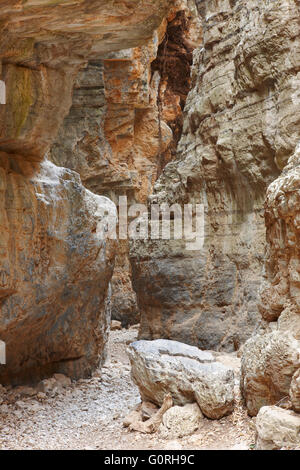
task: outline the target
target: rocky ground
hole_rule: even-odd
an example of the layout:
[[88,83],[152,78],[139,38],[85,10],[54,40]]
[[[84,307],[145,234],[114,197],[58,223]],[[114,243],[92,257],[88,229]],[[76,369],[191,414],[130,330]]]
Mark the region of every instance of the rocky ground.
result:
[[[215,421],[203,418],[201,426],[197,432],[191,436],[179,438],[172,436],[162,436],[159,432],[153,435],[131,432],[122,426],[124,418],[140,400],[138,389],[131,381],[129,361],[126,352],[127,345],[136,339],[137,328],[133,327],[128,330],[112,331],[110,335],[108,359],[103,369],[96,372],[93,378],[72,383],[62,380],[48,382],[42,387],[32,389],[28,387],[9,389],[0,389],[0,449],[47,449],[124,450],[155,449],[159,450],[202,449],[252,449],[255,442],[255,432],[253,420],[249,418],[240,400],[238,382],[236,380],[236,406],[233,415]],[[237,359],[233,357],[231,362],[237,366]]]

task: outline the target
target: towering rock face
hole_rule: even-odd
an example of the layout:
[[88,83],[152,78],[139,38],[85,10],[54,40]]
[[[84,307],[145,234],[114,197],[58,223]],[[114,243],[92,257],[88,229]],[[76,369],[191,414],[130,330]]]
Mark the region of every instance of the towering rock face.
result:
[[[176,161],[169,163],[155,185],[149,203],[203,203],[205,208],[205,247],[199,251],[187,251],[183,241],[134,241],[131,252],[134,284],[142,317],[140,337],[144,339],[170,338],[196,345],[204,349],[237,349],[250,335],[259,317],[257,306],[265,248],[265,227],[263,215],[263,205],[267,187],[278,175],[292,154],[299,139],[300,108],[299,103],[299,3],[293,0],[271,1],[222,0],[218,1],[196,1],[203,25],[203,48],[195,50],[192,74],[192,88],[186,103],[182,138],[179,144]],[[281,282],[278,292],[285,286]]]
[[[65,372],[74,377],[86,375],[103,359],[108,314],[105,302],[114,262],[115,242],[107,239],[106,225],[116,216],[114,204],[104,197],[94,195],[83,186],[78,175],[72,171],[57,167],[45,158],[72,103],[72,89],[78,73],[91,60],[89,67],[102,68],[98,58],[120,49],[136,47],[148,41],[165,16],[169,5],[169,0],[135,0],[129,3],[121,1],[55,1],[1,1],[0,11],[1,25],[0,51],[1,79],[7,83],[7,103],[0,106],[0,190],[2,195],[0,209],[0,337],[7,345],[7,365],[0,368],[0,381],[17,383],[24,380],[34,380],[57,371]],[[101,108],[101,106],[85,118],[96,124]],[[89,153],[88,135],[81,147],[81,153]],[[99,140],[94,147],[96,154],[101,145],[102,136],[99,132]],[[78,113],[73,122],[83,117]],[[110,151],[108,144],[102,153]],[[80,90],[80,76],[76,84]],[[93,86],[99,87],[99,78]]]
[[[128,203],[146,202],[157,175],[159,148],[160,143],[158,137],[157,81],[151,79],[151,62],[155,59],[160,36],[156,31],[152,39],[144,46],[109,54],[105,60],[92,61],[77,74],[74,87],[72,106],[60,129],[55,143],[52,147],[49,156],[55,164],[72,169],[79,173],[85,186],[97,194],[104,194],[118,204],[120,196],[128,196]],[[123,325],[139,322],[139,313],[136,301],[136,296],[132,288],[128,255],[128,240],[120,240],[116,260],[115,272],[111,283],[112,289],[111,305],[113,318],[122,321]],[[172,132],[166,124],[162,123],[163,150],[168,147],[172,139]],[[165,31],[164,22],[161,28],[161,35]]]
[[[195,10],[194,1],[183,1],[172,2],[172,7],[164,20],[145,45],[104,55],[102,60],[92,61],[78,73],[74,86],[72,106],[60,129],[55,143],[52,147],[49,156],[55,164],[72,169],[79,173],[85,186],[95,193],[105,195],[118,204],[120,196],[127,196],[129,205],[133,203],[146,203],[149,195],[165,161],[172,159],[182,128],[182,111],[189,89],[189,78],[192,59],[192,49],[199,43],[200,33],[200,22]],[[120,240],[114,275],[112,279],[112,318],[122,321],[125,326],[139,321],[139,313],[136,300],[136,295],[132,288],[130,263],[128,257],[128,240]],[[192,35],[194,43],[188,40]]]
[[105,229],[108,217],[116,217],[114,204],[108,199],[92,194],[83,187],[77,174],[65,169],[58,168],[46,161],[39,165],[28,162],[21,157],[11,157],[1,152],[0,168],[1,174],[1,249],[0,307],[1,311],[0,338],[7,343],[7,364],[1,367],[0,379],[2,383],[11,383],[34,379],[59,371],[74,377],[89,374],[102,358],[108,329],[108,312],[105,308],[105,300],[114,265],[115,246],[113,242],[105,239]]
[[281,175],[268,189],[266,204],[266,220],[268,248],[268,260],[266,264],[265,280],[261,294],[260,309],[262,320],[260,331],[247,342],[243,352],[241,385],[248,410],[251,415],[256,415],[262,406],[276,404],[282,399],[290,396],[293,409],[299,412],[299,387],[297,380],[300,369],[300,273],[300,255],[299,251],[300,233],[299,219],[300,211],[300,149],[298,148]]

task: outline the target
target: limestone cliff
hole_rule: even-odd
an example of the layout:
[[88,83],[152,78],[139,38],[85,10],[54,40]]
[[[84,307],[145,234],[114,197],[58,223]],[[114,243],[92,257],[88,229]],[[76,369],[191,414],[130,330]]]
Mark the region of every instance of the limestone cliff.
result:
[[[166,16],[170,2],[166,0],[135,0],[131,2],[99,0],[91,1],[76,1],[15,0],[0,2],[1,30],[0,47],[1,79],[7,83],[7,104],[0,106],[0,149],[1,153],[0,180],[1,199],[0,214],[1,233],[0,238],[1,253],[0,270],[0,338],[7,343],[7,365],[1,368],[0,382],[16,382],[26,380],[34,380],[57,371],[63,371],[74,377],[86,376],[103,359],[107,325],[107,314],[105,310],[105,299],[114,264],[115,242],[106,239],[106,217],[115,217],[115,208],[112,202],[93,194],[83,187],[78,175],[70,170],[60,169],[46,160],[45,155],[53,144],[61,125],[71,106],[73,88],[78,72],[91,63],[90,67],[101,67],[101,57],[125,48],[134,48],[149,41]],[[94,101],[95,114],[89,117],[95,123],[102,109]],[[84,141],[82,152],[89,143]]]
[[[167,161],[172,159],[182,130],[182,118],[184,105],[190,86],[189,78],[192,59],[192,51],[201,40],[201,25],[193,2],[184,0],[173,3],[165,19],[145,45],[107,54],[97,61],[93,60],[79,72],[75,81],[71,108],[62,125],[49,156],[57,165],[69,168],[79,173],[85,186],[95,193],[107,196],[118,204],[118,196],[127,196],[129,206],[133,203],[145,203],[162,168]],[[139,312],[131,282],[131,269],[128,257],[128,240],[120,240],[116,260],[114,275],[112,279],[112,318],[120,320],[124,326],[139,322]],[[193,42],[189,41],[189,36],[193,36]]]
[[259,317],[257,305],[265,251],[265,230],[263,207],[267,187],[278,175],[292,154],[299,139],[300,112],[298,90],[299,52],[299,3],[293,0],[269,1],[224,0],[218,1],[196,1],[203,26],[203,47],[195,50],[192,74],[192,88],[185,106],[183,132],[178,148],[176,160],[168,164],[156,184],[149,203],[203,203],[205,208],[205,242],[203,251],[186,251],[184,241],[136,241],[132,247],[133,282],[142,316],[140,337],[145,339],[165,337],[175,339],[207,349],[236,350],[250,336]]

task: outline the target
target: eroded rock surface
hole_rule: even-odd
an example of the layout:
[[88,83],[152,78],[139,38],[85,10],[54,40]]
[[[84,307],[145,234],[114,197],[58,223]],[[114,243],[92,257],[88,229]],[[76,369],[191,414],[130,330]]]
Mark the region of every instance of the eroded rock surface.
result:
[[194,433],[199,427],[203,416],[197,403],[187,404],[183,406],[174,406],[165,412],[162,419],[162,424],[160,427],[160,432],[164,435],[175,437],[181,437],[190,435]]
[[[79,173],[85,186],[95,193],[106,195],[118,204],[118,196],[127,196],[129,205],[133,203],[145,203],[164,164],[172,158],[181,133],[183,109],[190,85],[190,71],[192,60],[192,51],[201,40],[200,23],[194,1],[173,1],[171,7],[161,24],[143,46],[103,54],[100,59],[91,61],[78,74],[75,82],[71,109],[60,128],[55,144],[51,148],[50,157],[57,165],[67,167]],[[112,289],[111,305],[113,318],[122,322],[123,326],[137,323],[139,319],[139,310],[137,305],[136,296],[131,284],[131,269],[128,257],[128,240],[120,240],[115,269],[111,285]],[[193,38],[194,42],[189,41],[189,37]]]
[[62,119],[70,107],[73,84],[79,68],[89,59],[96,59],[109,52],[139,45],[152,36],[154,30],[159,26],[167,12],[169,4],[168,0],[135,0],[129,4],[121,0],[117,1],[96,0],[91,3],[87,0],[82,2],[70,1],[67,5],[61,0],[48,4],[43,1],[31,1],[21,2],[15,0],[1,2],[0,11],[1,22],[0,60],[2,64],[2,76],[7,85],[8,96],[7,105],[1,108],[1,117],[0,148],[7,151],[25,153],[41,157],[49,147],[58,131]]
[[212,352],[202,351],[195,347],[174,341],[164,340],[156,340],[154,341],[138,341],[129,345],[128,352],[131,364],[132,378],[139,388],[142,400],[149,401],[161,406],[167,393],[171,394],[175,405],[183,405],[190,403],[197,402],[203,414],[211,419],[218,419],[232,412],[234,404],[234,373],[232,369],[218,362]]
[[285,410],[275,406],[267,406],[261,408],[256,419],[257,436],[256,447],[257,450],[272,450],[284,448],[287,449],[294,449],[295,447],[300,445],[300,415],[289,410]]
[[141,312],[141,339],[171,338],[195,345],[203,349],[237,350],[252,333],[259,316],[257,304],[265,251],[265,227],[263,215],[263,205],[267,187],[278,175],[292,154],[299,139],[300,110],[298,97],[299,43],[299,3],[293,0],[284,0],[276,2],[236,1],[223,0],[219,2],[198,0],[197,4],[203,23],[203,47],[195,50],[192,72],[192,88],[186,103],[182,138],[179,144],[176,161],[169,163],[156,183],[149,203],[203,203],[205,208],[205,241],[203,250],[191,252],[186,250],[185,243],[177,241],[137,241],[132,247],[133,282]]
[[290,389],[290,396],[292,407],[294,411],[300,413],[300,367],[295,373],[292,378]]
[[[61,153],[62,167],[74,149],[96,161],[96,165],[101,166],[100,151],[109,154],[110,148],[106,145],[98,122],[102,117],[101,58],[124,48],[134,48],[149,42],[167,14],[170,4],[169,0],[102,1],[23,1],[15,0],[1,2],[0,11],[1,26],[0,55],[1,79],[5,81],[7,93],[6,105],[0,105],[0,190],[2,195],[0,206],[0,338],[7,342],[7,366],[1,367],[0,382],[15,382],[31,380],[57,372],[65,372],[72,377],[87,376],[103,358],[110,300],[105,301],[113,268],[115,252],[114,242],[104,240],[105,217],[115,217],[115,205],[106,198],[94,195],[84,187],[76,173],[48,162],[44,157],[54,142],[65,117],[69,118],[74,136],[67,135],[67,142],[72,142],[70,154]],[[83,112],[83,96],[91,107]],[[74,105],[69,116],[75,80]],[[89,170],[89,163],[79,159],[85,170]],[[84,69],[88,69],[84,79],[78,73]],[[98,140],[90,142],[98,133]]]
[[13,159],[2,153],[0,157],[1,195],[0,310],[0,336],[6,343],[7,364],[1,367],[0,376],[1,383],[35,380],[39,377],[56,372],[62,372],[74,377],[89,374],[103,359],[109,319],[105,301],[114,264],[115,242],[107,239],[105,230],[109,217],[116,218],[115,205],[107,198],[95,195],[84,188],[77,174],[46,161],[37,165],[24,161],[22,157]]
[[[260,309],[262,317],[262,326],[256,335],[247,342],[244,349],[242,363],[242,376],[241,385],[249,413],[255,415],[262,406],[275,404],[284,397],[289,396],[289,392],[292,378],[300,367],[300,306],[299,283],[299,227],[300,177],[300,153],[298,148],[282,174],[268,189],[266,203],[266,218],[268,249],[268,259],[266,264],[265,277],[261,294]],[[297,403],[296,380],[293,384],[293,395]]]

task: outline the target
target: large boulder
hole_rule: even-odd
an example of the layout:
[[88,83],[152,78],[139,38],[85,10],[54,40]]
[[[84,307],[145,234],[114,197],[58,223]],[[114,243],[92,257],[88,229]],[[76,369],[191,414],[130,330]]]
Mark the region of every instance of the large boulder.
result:
[[[300,367],[300,289],[299,284],[300,274],[300,258],[299,253],[300,231],[300,147],[298,146],[294,154],[290,159],[281,176],[269,186],[266,199],[265,214],[268,247],[264,281],[262,285],[259,308],[262,316],[261,327],[255,336],[248,341],[243,350],[241,382],[242,390],[248,410],[251,415],[256,415],[262,406],[273,405],[289,395],[290,388],[293,376]],[[296,384],[293,383],[293,393],[297,402]]]
[[21,158],[13,160],[4,154],[0,154],[0,329],[0,337],[6,344],[6,365],[0,368],[0,383],[16,383],[36,380],[60,371],[73,378],[88,375],[103,360],[109,320],[109,313],[106,298],[113,270],[116,242],[107,238],[116,219],[116,206],[107,198],[95,195],[84,188],[78,175],[72,171],[57,167],[46,160],[40,164],[31,164]]
[[128,352],[132,368],[131,371],[133,380],[138,385],[142,399],[146,401],[150,401],[161,406],[167,393],[171,393],[175,405],[183,405],[190,403],[197,402],[203,414],[209,418],[218,419],[233,412],[234,403],[234,370],[217,361],[215,356],[212,352],[202,351],[195,347],[174,341],[162,340],[147,341],[143,340],[132,343],[129,347]]
[[261,408],[257,416],[256,421],[257,434],[256,449],[261,450],[272,450],[284,448],[294,449],[296,446],[300,447],[300,415],[293,412],[294,411],[287,410],[274,406],[266,406]]

